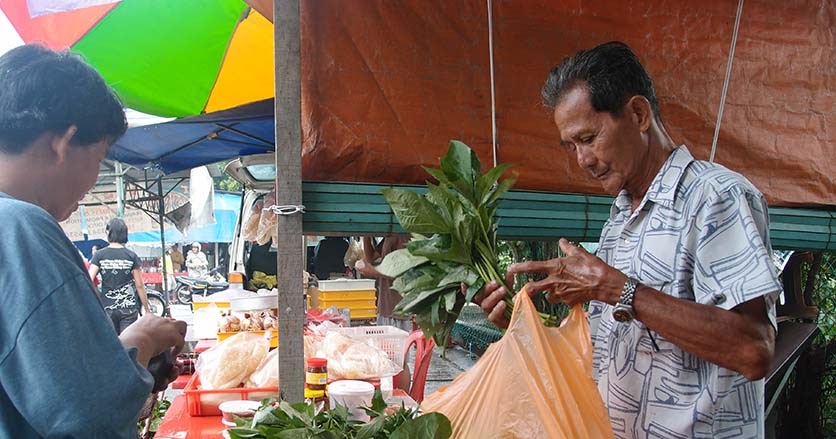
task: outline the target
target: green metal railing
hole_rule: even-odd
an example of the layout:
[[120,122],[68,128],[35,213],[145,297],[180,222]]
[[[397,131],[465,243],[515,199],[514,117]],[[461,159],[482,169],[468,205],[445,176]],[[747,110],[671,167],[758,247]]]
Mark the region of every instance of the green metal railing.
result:
[[[511,191],[501,200],[498,212],[498,234],[501,239],[518,240],[555,240],[561,237],[576,241],[597,241],[601,230],[608,216],[612,198],[603,196],[525,191]],[[306,233],[325,234],[383,234],[403,232],[380,192],[384,188],[393,186],[374,184],[304,182],[303,187],[303,202],[306,207],[303,229]],[[770,209],[770,233],[774,249],[809,250],[836,250],[836,210],[824,210],[776,207]],[[427,190],[421,186],[400,186],[422,192]]]

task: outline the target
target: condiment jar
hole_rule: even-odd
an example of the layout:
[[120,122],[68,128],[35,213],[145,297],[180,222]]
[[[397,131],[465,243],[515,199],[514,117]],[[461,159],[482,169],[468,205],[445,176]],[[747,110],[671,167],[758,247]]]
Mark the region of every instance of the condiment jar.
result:
[[305,388],[314,391],[320,391],[324,392],[326,388],[328,378],[327,369],[327,359],[313,357],[306,360]]

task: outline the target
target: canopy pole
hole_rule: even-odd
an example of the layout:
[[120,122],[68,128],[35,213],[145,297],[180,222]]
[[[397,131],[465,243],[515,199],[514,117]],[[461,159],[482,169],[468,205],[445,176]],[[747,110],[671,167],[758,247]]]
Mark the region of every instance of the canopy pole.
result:
[[496,122],[495,84],[494,71],[493,35],[492,10],[492,0],[487,0],[487,9],[489,40],[489,53],[490,75],[491,101],[492,146],[493,160],[493,166],[496,167],[498,163],[497,129]]
[[167,276],[167,269],[165,261],[166,247],[164,232],[164,219],[165,209],[163,188],[162,181],[162,174],[160,173],[157,177],[156,181],[158,189],[158,195],[159,199],[158,208],[158,214],[160,231],[161,251],[162,286],[164,295],[168,298],[168,294],[169,288]]
[[709,161],[714,162],[716,150],[724,109],[730,78],[732,70],[732,66],[738,33],[740,20],[742,15],[743,0],[739,0],[733,32],[729,55],[721,95],[714,135],[710,155]]
[[[301,78],[300,33],[300,0],[275,0],[273,4],[274,28],[275,112],[275,141],[276,193],[277,205],[302,205],[301,166]],[[278,236],[277,249],[277,265],[279,300],[279,378],[283,398],[292,403],[303,401],[304,373],[304,357],[303,328],[305,320],[304,293],[302,282],[303,263],[302,258],[302,215],[297,213],[289,215],[277,215]]]

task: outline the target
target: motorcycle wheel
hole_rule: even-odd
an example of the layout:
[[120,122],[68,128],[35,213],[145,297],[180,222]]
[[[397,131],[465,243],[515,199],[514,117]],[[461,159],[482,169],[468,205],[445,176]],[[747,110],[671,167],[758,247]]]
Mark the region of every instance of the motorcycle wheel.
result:
[[167,312],[165,303],[162,298],[152,295],[148,295],[148,302],[151,313],[160,317],[165,317]]
[[183,305],[187,305],[191,304],[192,300],[191,293],[187,286],[183,285],[179,285],[175,290],[175,295],[179,303]]

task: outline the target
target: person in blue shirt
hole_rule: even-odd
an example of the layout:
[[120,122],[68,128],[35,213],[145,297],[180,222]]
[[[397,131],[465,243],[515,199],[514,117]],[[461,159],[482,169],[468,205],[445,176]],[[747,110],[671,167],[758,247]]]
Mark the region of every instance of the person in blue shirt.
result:
[[169,349],[175,355],[184,345],[186,323],[147,314],[117,335],[85,269],[84,262],[57,222],[67,219],[96,180],[99,167],[111,144],[125,132],[127,125],[121,104],[100,76],[78,56],[28,44],[14,49],[0,57],[0,218],[4,219],[0,234],[0,370],[0,438],[137,438],[136,419],[155,382],[147,368],[149,359]]

